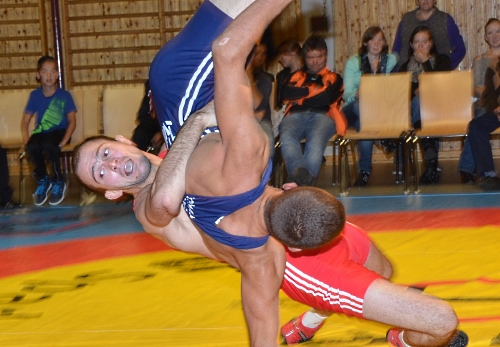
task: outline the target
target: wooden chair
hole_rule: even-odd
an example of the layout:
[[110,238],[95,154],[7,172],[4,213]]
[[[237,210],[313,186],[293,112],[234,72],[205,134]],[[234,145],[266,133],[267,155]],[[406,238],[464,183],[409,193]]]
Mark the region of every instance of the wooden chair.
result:
[[415,193],[419,193],[419,166],[417,152],[417,139],[427,137],[458,137],[466,135],[468,124],[472,118],[473,112],[472,92],[473,90],[473,79],[471,71],[449,71],[445,72],[422,73],[419,77],[419,89],[421,116],[421,129],[415,132],[412,136],[412,158],[414,177],[414,189]]
[[[347,153],[347,146],[355,140],[370,140],[400,138],[406,144],[407,136],[410,130],[410,75],[406,73],[399,73],[388,75],[363,75],[360,82],[359,93],[360,119],[360,131],[356,133],[355,129],[348,129],[344,137],[338,140],[338,144],[340,179],[340,193],[343,197],[346,193],[350,184],[349,163]],[[350,146],[354,157],[354,166],[357,174],[357,165],[354,147]],[[407,184],[410,180],[405,176],[405,193],[407,190]],[[403,164],[403,171],[406,176],[409,172]],[[409,147],[405,145],[405,150],[409,152]]]
[[144,96],[144,84],[127,87],[105,88],[103,92],[103,130],[105,135],[113,138],[117,135],[122,135],[126,137],[131,138],[133,132],[136,126],[137,113],[140,107],[141,102]]

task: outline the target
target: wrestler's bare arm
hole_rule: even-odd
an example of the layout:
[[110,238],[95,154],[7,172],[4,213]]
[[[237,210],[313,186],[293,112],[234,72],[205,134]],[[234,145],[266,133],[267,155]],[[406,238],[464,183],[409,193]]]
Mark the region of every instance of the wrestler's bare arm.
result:
[[240,268],[242,276],[241,281],[242,303],[251,341],[251,346],[275,346],[279,327],[279,290],[284,276],[285,260],[285,256],[284,247],[271,237],[263,248],[258,250],[254,256],[247,256]]
[[[247,74],[244,67],[249,53],[262,34],[264,29],[292,0],[263,0],[255,2],[242,12],[214,42],[212,46],[215,82],[215,109],[224,149],[224,158],[221,172],[227,187],[237,187],[238,191],[228,191],[226,194],[239,193],[255,187],[255,182],[259,182],[263,171],[267,164],[269,157],[269,140],[254,116],[252,92]],[[239,102],[227,102],[232,99]],[[258,12],[264,8],[264,12]]]
[[[214,96],[217,119],[221,134],[224,159],[221,173],[227,195],[244,191],[255,187],[255,183],[259,182],[269,157],[269,141],[254,116],[252,93],[248,77],[244,68],[247,56],[269,23],[289,4],[292,0],[257,0],[236,18],[212,45],[215,81],[215,92]],[[275,346],[279,327],[279,291],[284,269],[284,249],[271,237],[265,245],[253,250],[247,250],[235,255],[242,273],[242,301],[252,346]]]
[[139,220],[145,223],[159,227],[167,226],[171,222],[172,218],[178,215],[180,210],[182,201],[185,191],[185,179],[186,165],[192,152],[194,151],[205,128],[211,125],[215,125],[215,118],[213,102],[211,102],[190,116],[179,132],[168,154],[160,165],[153,183],[143,188],[136,196],[136,215]]

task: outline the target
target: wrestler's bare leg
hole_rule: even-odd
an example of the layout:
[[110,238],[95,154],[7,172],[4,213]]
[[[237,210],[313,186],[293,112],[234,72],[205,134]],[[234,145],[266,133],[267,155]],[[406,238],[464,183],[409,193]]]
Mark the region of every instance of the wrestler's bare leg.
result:
[[377,279],[370,285],[364,297],[363,310],[363,315],[365,319],[376,321],[405,329],[404,336],[405,342],[412,346],[444,346],[453,335],[458,324],[458,320],[452,307],[443,300],[423,293],[419,290],[395,284],[383,279]]
[[223,12],[233,19],[249,6],[250,4],[254,2],[254,0],[241,0],[237,1],[233,0],[210,0],[211,4],[212,3]]
[[364,264],[364,267],[368,269],[377,273],[387,279],[391,278],[393,273],[392,266],[389,261],[371,241],[370,243],[370,248],[369,253],[367,259]]

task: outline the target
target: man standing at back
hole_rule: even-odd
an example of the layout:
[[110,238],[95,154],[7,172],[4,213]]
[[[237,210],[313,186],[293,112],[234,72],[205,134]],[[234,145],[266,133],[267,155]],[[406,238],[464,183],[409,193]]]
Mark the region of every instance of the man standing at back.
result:
[[[346,128],[346,122],[339,110],[339,105],[343,92],[343,85],[342,78],[337,74],[331,71],[326,67],[327,47],[323,38],[316,36],[312,36],[307,39],[302,48],[302,54],[304,58],[306,69],[297,71],[291,78],[288,85],[282,88],[281,97],[286,105],[285,116],[281,122],[279,128],[282,155],[284,160],[288,175],[288,180],[303,186],[314,186],[317,177],[322,164],[324,151],[329,140],[336,132],[343,135]],[[302,151],[301,142],[305,139],[304,151]]]

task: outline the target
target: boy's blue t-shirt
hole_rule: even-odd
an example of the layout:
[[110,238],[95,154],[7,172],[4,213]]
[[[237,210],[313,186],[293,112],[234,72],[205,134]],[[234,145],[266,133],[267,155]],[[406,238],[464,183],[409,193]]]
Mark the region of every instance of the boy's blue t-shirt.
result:
[[33,130],[33,134],[68,128],[68,121],[67,114],[77,110],[71,95],[68,91],[58,88],[54,94],[49,97],[44,97],[41,86],[31,92],[29,99],[24,112],[31,115],[36,114],[36,118],[35,129]]

